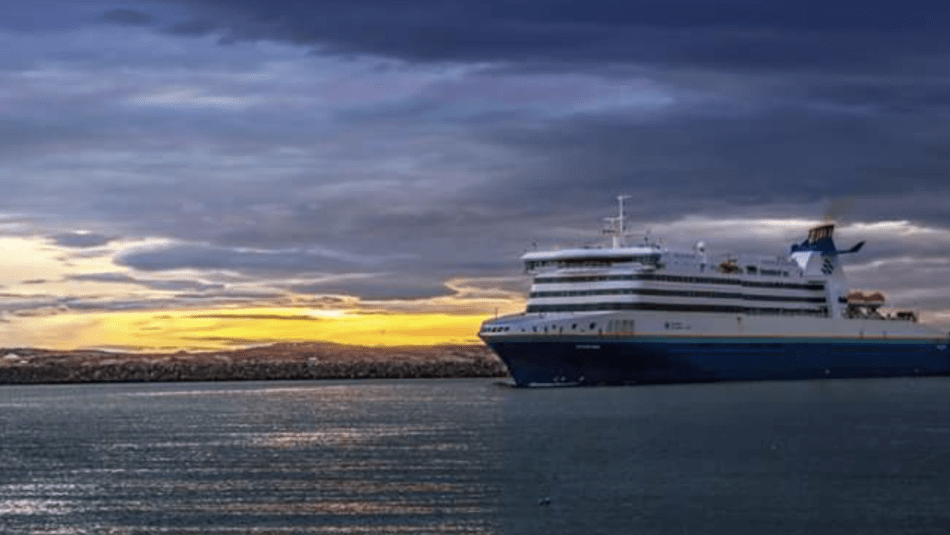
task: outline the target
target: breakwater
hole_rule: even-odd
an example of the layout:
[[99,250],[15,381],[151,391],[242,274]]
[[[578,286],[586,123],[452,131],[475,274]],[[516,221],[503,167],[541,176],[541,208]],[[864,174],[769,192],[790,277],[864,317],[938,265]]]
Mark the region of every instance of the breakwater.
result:
[[205,352],[147,353],[124,353],[84,350],[62,351],[18,348],[0,349],[0,384],[116,382],[223,381],[263,380],[421,378],[503,377],[508,374],[502,363],[487,347],[475,345],[385,347],[350,346],[328,343],[289,343],[227,351]]

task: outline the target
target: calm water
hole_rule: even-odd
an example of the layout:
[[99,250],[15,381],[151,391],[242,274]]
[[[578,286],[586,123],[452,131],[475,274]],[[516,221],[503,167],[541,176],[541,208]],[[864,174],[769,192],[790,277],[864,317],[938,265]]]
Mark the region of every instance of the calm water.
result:
[[642,533],[945,533],[950,523],[950,380],[942,378],[781,382],[572,389],[519,390],[498,385],[494,380],[461,380],[105,385],[0,387],[0,533],[475,533],[479,534]]

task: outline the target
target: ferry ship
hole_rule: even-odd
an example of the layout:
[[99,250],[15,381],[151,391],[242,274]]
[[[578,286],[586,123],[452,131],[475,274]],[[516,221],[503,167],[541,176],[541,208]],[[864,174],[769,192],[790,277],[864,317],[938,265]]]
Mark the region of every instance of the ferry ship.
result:
[[636,246],[626,245],[623,203],[621,196],[619,216],[608,219],[611,246],[527,252],[522,258],[526,270],[533,278],[525,312],[484,321],[478,335],[504,362],[517,386],[550,386],[898,376],[950,374],[950,334],[919,322],[915,311],[881,312],[886,298],[879,292],[867,294],[850,290],[842,266],[842,256],[859,252],[864,241],[846,250],[838,250],[833,240],[834,224],[826,223],[811,229],[803,242],[791,245],[789,255],[731,255],[713,260],[701,241],[691,250],[672,250],[647,240]]

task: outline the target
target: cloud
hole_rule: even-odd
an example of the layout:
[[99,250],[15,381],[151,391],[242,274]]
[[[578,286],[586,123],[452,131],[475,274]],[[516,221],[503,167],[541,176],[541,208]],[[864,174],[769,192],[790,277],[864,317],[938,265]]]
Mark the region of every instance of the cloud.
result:
[[116,239],[115,237],[89,232],[67,232],[54,235],[50,237],[55,244],[63,247],[90,248],[102,246]]
[[[697,0],[571,3],[411,1],[397,5],[375,0],[319,2],[220,0],[135,3],[136,9],[115,10],[115,3],[59,4],[66,16],[43,0],[18,13],[0,7],[0,26],[19,28],[1,33],[0,96],[0,211],[23,215],[23,223],[0,223],[5,232],[51,234],[37,229],[94,228],[108,233],[54,233],[49,244],[74,261],[82,251],[101,252],[99,272],[65,279],[126,285],[122,292],[160,291],[171,304],[320,298],[328,294],[375,300],[460,299],[459,295],[505,298],[520,270],[517,257],[535,241],[544,246],[594,243],[617,194],[633,194],[628,210],[636,229],[669,230],[668,239],[688,246],[701,237],[718,247],[782,252],[799,229],[757,235],[740,226],[778,220],[810,221],[821,218],[835,199],[849,199],[848,222],[896,221],[945,232],[950,162],[950,45],[945,38],[949,8],[894,10],[874,1],[857,10],[823,2],[711,4]],[[859,261],[880,270],[896,257],[937,258],[945,242],[920,233],[899,234],[874,229]],[[121,249],[111,265],[114,237],[163,239],[163,245]],[[927,269],[909,275],[907,291],[927,287]],[[493,282],[461,290],[446,282],[463,278]],[[843,226],[841,240],[866,238]],[[104,298],[83,303],[104,307]],[[904,283],[881,281],[896,290]]]
[[112,9],[103,13],[103,19],[107,21],[123,24],[138,25],[148,25],[152,23],[154,19],[151,15],[140,11],[129,9]]
[[218,27],[212,22],[207,20],[197,19],[193,19],[174,24],[167,30],[172,34],[182,36],[206,36]]
[[323,319],[313,316],[301,314],[265,314],[227,313],[219,314],[193,314],[186,317],[198,319],[217,319],[240,320],[283,320],[306,321],[312,321],[317,322]]
[[437,278],[416,277],[402,273],[397,274],[389,273],[380,274],[321,283],[301,284],[288,286],[290,290],[299,294],[324,295],[347,295],[356,296],[363,300],[371,301],[384,300],[411,300],[453,295],[455,292],[449,288]]
[[347,270],[355,268],[362,259],[354,255],[323,249],[299,249],[279,250],[236,248],[202,244],[176,244],[172,245],[130,249],[117,255],[115,259],[117,264],[144,271],[162,271],[182,269],[221,270],[260,274],[297,273]]
[[[874,121],[848,114],[810,110],[796,107],[726,115],[687,114],[642,122],[635,117],[574,117],[551,122],[542,128],[510,126],[487,134],[498,143],[517,148],[531,162],[491,185],[506,192],[506,198],[497,200],[496,208],[513,208],[526,198],[535,201],[527,209],[540,214],[553,212],[566,214],[604,202],[606,192],[634,194],[629,210],[633,217],[653,221],[678,214],[723,212],[725,206],[748,208],[781,204],[812,205],[811,211],[822,210],[832,198],[851,195],[883,201],[855,205],[854,215],[861,218],[872,205],[879,210],[886,202],[907,197],[945,196],[950,186],[943,173],[950,168],[950,156],[931,149],[915,132],[927,131],[935,145],[950,143],[950,129],[938,125],[939,118],[911,117]],[[485,200],[496,195],[487,187],[483,193]]]
[[218,283],[209,283],[201,281],[178,279],[170,280],[148,279],[137,278],[125,273],[110,272],[106,273],[91,273],[70,275],[66,278],[72,281],[129,284],[142,286],[150,289],[162,291],[219,291],[225,289],[225,285]]
[[202,0],[189,2],[190,8],[211,26],[227,32],[236,39],[270,39],[314,46],[324,52],[344,54],[372,54],[426,62],[496,62],[597,64],[618,63],[691,66],[719,69],[804,69],[820,66],[825,69],[855,68],[868,69],[911,51],[946,52],[947,48],[938,38],[950,24],[950,8],[893,9],[893,5],[879,1],[862,4],[859,10],[850,4],[810,0],[792,3],[733,2],[712,4],[699,0],[617,2],[610,0],[582,2],[513,2],[505,0],[459,3],[419,0],[395,4],[381,0],[334,1],[311,4],[287,0],[262,3],[251,0]]

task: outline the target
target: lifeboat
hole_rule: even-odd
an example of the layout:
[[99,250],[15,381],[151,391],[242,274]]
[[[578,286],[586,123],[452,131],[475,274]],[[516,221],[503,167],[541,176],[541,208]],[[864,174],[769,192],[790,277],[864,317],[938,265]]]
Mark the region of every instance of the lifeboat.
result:
[[885,301],[885,296],[880,292],[875,292],[867,294],[857,291],[852,291],[847,296],[847,301],[849,305],[876,308],[884,305]]

